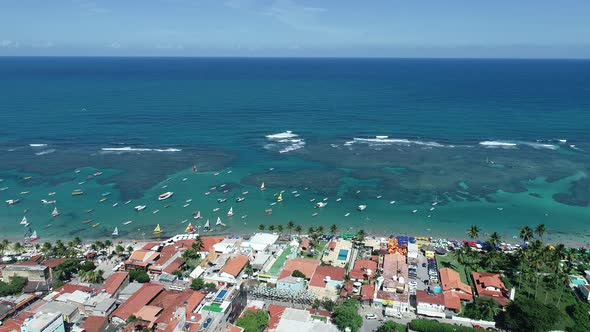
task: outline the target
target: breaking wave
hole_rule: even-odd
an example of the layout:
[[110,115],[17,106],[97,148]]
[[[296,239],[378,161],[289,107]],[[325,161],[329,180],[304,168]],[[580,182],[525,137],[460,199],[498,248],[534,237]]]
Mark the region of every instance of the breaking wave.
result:
[[33,143],[28,145],[31,147],[46,147],[47,145],[48,144],[37,143]]
[[294,151],[301,149],[306,145],[305,141],[296,134],[291,131],[286,131],[281,133],[266,135],[266,137],[271,143],[265,145],[265,148],[269,150],[275,150],[281,153],[286,153]]
[[147,148],[142,148],[122,147],[104,147],[106,148],[101,148],[101,151],[106,152],[122,153],[131,152],[179,152],[183,150],[176,148],[157,149]]
[[405,139],[395,138],[389,138],[388,136],[384,136],[375,136],[375,138],[355,138],[354,137],[352,141],[348,141],[343,144],[346,146],[350,146],[354,144],[367,144],[370,146],[377,146],[400,145],[416,145],[432,147],[455,147],[452,145],[448,145],[442,144],[438,142],[432,141],[426,141]]
[[553,144],[542,143],[536,142],[531,142],[509,141],[482,141],[478,144],[489,148],[516,148],[520,145],[528,146],[537,149],[546,149],[555,150],[559,148],[559,147]]
[[56,151],[55,149],[47,149],[49,150],[45,150],[40,152],[35,153],[35,155],[39,156],[48,154],[52,153]]

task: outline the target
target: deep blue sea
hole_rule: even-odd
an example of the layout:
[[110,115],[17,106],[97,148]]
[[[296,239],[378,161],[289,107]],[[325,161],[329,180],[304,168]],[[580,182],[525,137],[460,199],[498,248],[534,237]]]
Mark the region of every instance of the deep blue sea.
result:
[[[151,230],[159,222],[169,235],[181,232],[190,222],[196,226],[219,217],[226,226],[214,227],[213,232],[240,233],[293,221],[306,227],[338,225],[341,232],[363,229],[374,234],[410,234],[463,238],[469,225],[476,224],[486,232],[498,231],[510,242],[521,226],[545,223],[554,241],[589,242],[590,230],[590,61],[568,60],[354,59],[205,58],[25,58],[5,57],[0,60],[0,200],[19,199],[19,204],[0,206],[0,233],[19,238],[26,229],[19,223],[24,215],[43,239],[61,236],[105,237],[117,226],[124,237],[150,236]],[[175,192],[171,199],[159,202],[156,196],[165,191]],[[136,204],[148,205],[142,213],[132,210]],[[57,206],[62,214],[54,218],[49,213]],[[205,219],[191,218],[195,211],[201,211]],[[328,204],[321,209],[313,206],[324,199]],[[275,203],[279,192],[283,191],[284,202]],[[237,212],[232,218],[226,215],[230,206]],[[362,213],[356,209],[361,203],[369,206]],[[56,200],[55,204],[42,204],[41,199]],[[245,202],[235,203],[236,197],[246,197]],[[79,188],[85,195],[70,195]],[[100,170],[105,174],[87,178]],[[268,190],[259,191],[263,181]],[[219,204],[217,198],[229,199]]]

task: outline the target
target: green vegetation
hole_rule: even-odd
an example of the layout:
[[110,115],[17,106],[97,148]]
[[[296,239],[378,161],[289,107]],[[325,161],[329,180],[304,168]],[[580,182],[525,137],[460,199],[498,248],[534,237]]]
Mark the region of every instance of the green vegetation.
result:
[[28,281],[27,280],[26,278],[18,277],[12,277],[8,283],[1,281],[0,282],[0,296],[4,296],[13,295],[21,293],[23,289],[26,285]]
[[341,330],[343,330],[348,327],[353,332],[359,331],[363,323],[363,319],[358,313],[359,306],[359,302],[355,300],[347,299],[340,305],[335,308],[332,315],[333,319],[333,323]]
[[236,321],[236,325],[243,328],[245,332],[261,332],[264,328],[268,326],[269,321],[269,317],[268,312],[260,309],[254,312],[252,311],[247,311]]
[[193,290],[199,290],[203,289],[205,284],[203,279],[199,278],[196,278],[192,280],[190,288]]
[[65,261],[57,266],[54,270],[54,277],[61,281],[66,281],[71,280],[73,274],[77,273],[81,269],[80,260],[71,258]]
[[80,270],[85,272],[94,270],[96,269],[96,265],[91,261],[84,261],[81,266],[80,269]]
[[128,273],[131,282],[135,281],[141,283],[146,283],[150,281],[150,279],[146,271],[138,270],[130,270]]
[[471,332],[482,331],[481,329],[477,329],[469,327],[459,326],[454,325],[445,323],[441,323],[434,320],[422,319],[417,319],[410,322],[409,326],[413,331],[422,332]]
[[377,332],[404,332],[407,330],[405,325],[393,322],[394,321],[387,321],[377,329]]
[[505,328],[515,331],[544,332],[554,329],[562,318],[560,312],[551,307],[531,299],[520,299],[508,305],[506,312],[500,318],[500,325]]
[[463,312],[463,316],[470,318],[479,320],[494,321],[494,318],[500,310],[498,303],[494,300],[490,298],[481,297],[477,297],[474,301],[465,305]]
[[291,276],[301,278],[306,278],[305,274],[304,274],[300,271],[299,270],[295,270],[293,271]]
[[291,253],[292,248],[288,245],[283,251],[279,257],[277,257],[277,258],[271,267],[269,271],[269,274],[274,275],[278,275],[282,268],[287,258]]
[[462,281],[467,284],[470,284],[471,277],[468,274],[467,266],[460,263],[454,254],[449,253],[445,256],[436,255],[437,264],[439,268],[450,268],[459,272]]
[[332,312],[333,311],[336,305],[336,303],[332,300],[328,298],[324,298],[321,304],[323,308],[330,312]]
[[327,322],[327,318],[323,316],[319,315],[311,315],[311,318],[317,320],[324,321],[322,322]]
[[103,274],[104,273],[102,270],[98,269],[99,270],[80,271],[79,276],[83,281],[90,283],[95,283],[93,284],[101,283],[104,281]]
[[585,332],[590,331],[590,317],[589,313],[590,309],[590,305],[584,303],[578,302],[567,307],[566,311],[574,323],[566,328],[567,331],[574,332]]

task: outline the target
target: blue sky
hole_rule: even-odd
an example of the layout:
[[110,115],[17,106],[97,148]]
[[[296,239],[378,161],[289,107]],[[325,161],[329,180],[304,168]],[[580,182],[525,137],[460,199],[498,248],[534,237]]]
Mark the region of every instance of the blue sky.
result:
[[406,0],[371,0],[359,1],[337,0],[59,0],[0,0],[0,55],[64,55],[227,56],[352,56],[433,57],[477,57],[590,58],[590,0]]

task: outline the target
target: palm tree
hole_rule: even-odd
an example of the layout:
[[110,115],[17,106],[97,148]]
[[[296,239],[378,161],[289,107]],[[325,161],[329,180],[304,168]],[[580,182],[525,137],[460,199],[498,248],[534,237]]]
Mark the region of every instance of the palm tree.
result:
[[18,254],[22,253],[24,250],[24,248],[20,242],[15,242],[12,246],[14,252],[16,252]]
[[10,241],[6,240],[8,239],[3,239],[1,243],[2,243],[2,244],[5,248],[9,248],[10,244]]
[[542,240],[544,233],[545,235],[546,229],[546,228],[544,224],[538,224],[535,229],[535,234]]
[[331,234],[335,236],[337,232],[337,230],[338,228],[336,224],[333,224],[331,225],[329,230]]
[[301,225],[297,225],[295,228],[295,230],[298,234],[300,236],[302,231],[302,227]]
[[310,235],[314,233],[315,233],[315,229],[314,228],[310,226],[308,229],[308,235]]
[[204,246],[204,244],[202,239],[199,235],[198,237],[196,237],[195,241],[192,245],[192,248],[197,251],[199,252],[203,250]]
[[77,236],[78,237],[73,238],[75,239],[73,240],[75,245],[78,246],[83,242],[81,238]]
[[120,256],[124,253],[125,249],[122,245],[117,245],[115,248],[115,252]]
[[270,232],[274,232],[275,228],[275,226],[273,225],[269,225],[268,229]]
[[322,227],[321,225],[316,228],[316,232],[320,234],[321,235],[323,235],[324,231],[323,225]]
[[492,244],[494,250],[501,242],[501,237],[497,232],[493,232],[490,237],[489,239],[489,243]]
[[51,250],[52,248],[52,246],[50,242],[44,242],[42,246],[41,251],[44,256],[47,256]]
[[528,242],[532,237],[533,239],[533,233],[532,229],[528,226],[524,226],[523,228],[522,226],[520,233],[520,237],[523,241],[524,242]]
[[471,239],[475,239],[479,238],[480,229],[475,225],[472,225],[468,231],[468,234]]
[[80,273],[80,275],[81,279],[89,283],[91,283],[95,284],[100,283],[104,280],[103,275],[104,272],[102,270],[98,269],[99,270],[92,270]]
[[98,240],[96,241],[95,242],[96,246],[100,249],[101,249],[101,250],[106,248],[105,243],[99,240]]
[[2,242],[1,244],[0,242],[0,255],[3,255],[6,249],[7,249]]
[[110,240],[105,240],[104,243],[106,247],[106,248],[110,249],[108,250],[109,252],[112,245],[112,241]]
[[295,225],[293,221],[289,221],[286,227],[289,231],[289,235],[291,235],[291,233],[295,227]]
[[126,250],[130,255],[134,250],[134,249],[130,244],[129,246],[127,246]]
[[283,226],[284,225],[280,224],[277,226],[277,230],[279,234],[282,234],[283,230]]
[[362,229],[358,231],[355,237],[355,240],[359,243],[364,242],[365,237],[365,233]]
[[260,231],[264,231],[266,227],[265,226],[264,224],[260,224],[258,227],[258,228]]

